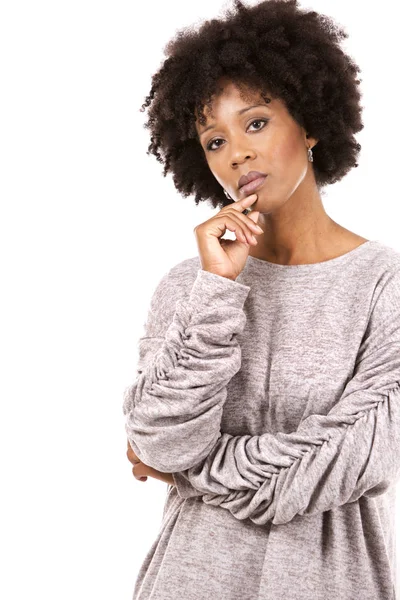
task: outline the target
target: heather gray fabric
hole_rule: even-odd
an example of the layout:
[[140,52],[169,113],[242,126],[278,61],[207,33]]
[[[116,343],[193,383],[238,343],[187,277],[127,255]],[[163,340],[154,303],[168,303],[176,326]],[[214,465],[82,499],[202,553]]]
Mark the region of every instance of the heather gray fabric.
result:
[[154,291],[143,336],[139,341],[139,360],[134,383],[125,390],[123,408],[126,432],[133,450],[145,463],[161,471],[174,473],[175,486],[168,486],[162,522],[157,538],[148,550],[136,579],[133,600],[393,600],[397,598],[395,492],[400,473],[400,252],[373,239],[335,259],[309,265],[279,265],[251,257],[236,282],[202,270],[198,256],[182,261],[165,274]]

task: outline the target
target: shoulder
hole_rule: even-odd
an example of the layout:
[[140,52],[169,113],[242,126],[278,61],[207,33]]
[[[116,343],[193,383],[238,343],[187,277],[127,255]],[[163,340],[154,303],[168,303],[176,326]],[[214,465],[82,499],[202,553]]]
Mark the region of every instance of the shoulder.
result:
[[374,251],[374,261],[376,265],[381,267],[384,270],[392,273],[400,269],[400,251],[394,248],[389,245],[377,240],[373,241]]
[[395,281],[400,279],[400,252],[389,245],[377,240],[370,240],[368,245],[363,252],[359,254],[357,258],[351,266],[352,276],[357,287],[361,288],[365,290],[370,289],[376,294],[379,294],[389,281],[393,280]]
[[360,289],[371,289],[370,305],[371,317],[380,319],[395,320],[400,316],[400,252],[391,246],[376,240],[371,246],[373,252],[366,262],[362,265],[364,284]]

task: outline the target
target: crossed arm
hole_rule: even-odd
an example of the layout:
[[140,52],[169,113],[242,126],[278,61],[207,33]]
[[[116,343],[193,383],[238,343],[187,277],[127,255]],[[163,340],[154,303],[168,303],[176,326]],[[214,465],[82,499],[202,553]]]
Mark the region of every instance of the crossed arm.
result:
[[[145,463],[173,475],[178,491],[183,497],[200,496],[204,502],[228,509],[238,519],[249,518],[260,525],[271,519],[276,524],[288,522],[297,514],[304,515],[327,510],[358,499],[361,495],[372,496],[385,492],[399,478],[400,466],[400,279],[397,273],[391,278],[375,304],[373,321],[368,332],[369,336],[357,363],[353,378],[349,381],[339,401],[327,415],[314,414],[306,417],[294,433],[267,433],[256,436],[234,436],[220,431],[220,414],[226,395],[226,385],[238,367],[237,359],[240,352],[231,326],[242,313],[236,304],[231,314],[225,288],[225,297],[218,296],[218,283],[224,288],[226,283],[207,279],[210,274],[200,276],[194,288],[198,297],[191,296],[191,303],[179,303],[173,322],[164,339],[158,337],[159,349],[152,356],[127,398],[127,429],[129,441]],[[218,314],[218,308],[227,309],[226,320]],[[225,280],[235,287],[230,290],[235,298],[236,282]]]
[[139,457],[135,454],[127,439],[127,450],[126,454],[128,459],[133,466],[132,468],[132,472],[135,478],[140,481],[147,481],[148,476],[167,483],[174,486],[175,482],[173,478],[172,473],[164,473],[153,468],[140,461]]

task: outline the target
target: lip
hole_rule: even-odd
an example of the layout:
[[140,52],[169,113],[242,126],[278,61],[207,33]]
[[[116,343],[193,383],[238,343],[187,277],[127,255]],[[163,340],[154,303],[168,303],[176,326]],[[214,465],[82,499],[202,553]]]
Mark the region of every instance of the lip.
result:
[[246,195],[254,191],[260,187],[265,181],[267,177],[266,175],[264,176],[260,176],[239,188],[239,193],[244,193],[242,194]]
[[255,171],[251,171],[246,175],[242,175],[239,180],[238,183],[238,187],[239,189],[245,185],[256,179],[260,177],[265,177],[267,174],[261,172]]

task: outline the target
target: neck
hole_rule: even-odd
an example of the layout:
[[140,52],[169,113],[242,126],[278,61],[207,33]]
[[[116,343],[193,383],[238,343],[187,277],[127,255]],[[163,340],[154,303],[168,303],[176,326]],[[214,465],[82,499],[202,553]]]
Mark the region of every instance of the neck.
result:
[[313,263],[325,260],[338,250],[343,239],[344,229],[331,219],[324,209],[320,195],[314,181],[314,186],[310,185],[300,191],[300,186],[284,205],[268,213],[260,213],[258,222],[264,231],[263,235],[257,236],[258,244],[250,249],[250,255],[283,265]]

